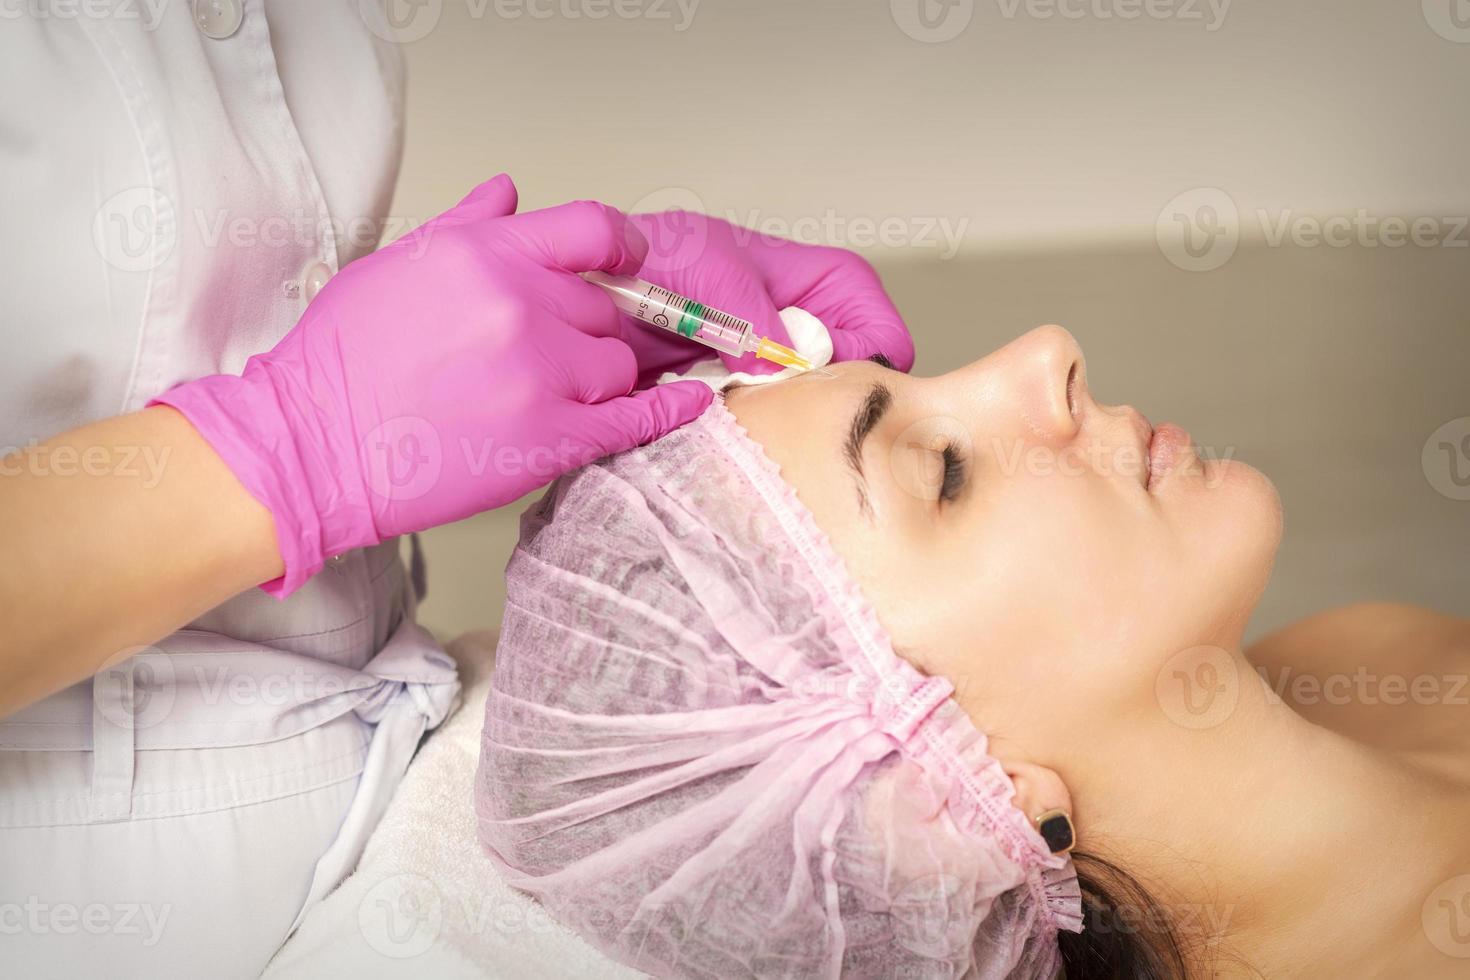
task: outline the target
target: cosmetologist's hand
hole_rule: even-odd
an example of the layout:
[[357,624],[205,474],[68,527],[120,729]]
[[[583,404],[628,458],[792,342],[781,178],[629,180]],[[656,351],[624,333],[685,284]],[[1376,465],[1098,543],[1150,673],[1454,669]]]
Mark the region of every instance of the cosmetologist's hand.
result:
[[155,400],[184,414],[273,518],[286,574],[264,587],[275,595],[289,594],[333,555],[503,505],[592,459],[650,441],[699,415],[712,399],[708,387],[692,381],[633,393],[640,367],[609,297],[577,274],[595,269],[618,275],[639,274],[647,243],[620,211],[588,200],[516,215],[517,189],[504,174],[475,189],[459,205],[383,249],[350,264],[331,279],[276,348],[249,359],[241,376],[215,375],[178,385]]
[[[855,252],[840,248],[804,244],[765,235],[695,212],[674,210],[628,217],[650,244],[640,276],[699,302],[753,322],[757,333],[787,345],[791,342],[777,312],[790,305],[804,309],[824,322],[834,342],[834,361],[859,360],[881,352],[903,372],[913,367],[914,349],[909,332],[872,266]],[[712,353],[685,340],[649,329],[625,316],[622,335],[637,353],[641,383],[649,383],[665,371],[681,371]],[[719,354],[733,368],[758,374],[780,369],[749,354],[739,359]]]

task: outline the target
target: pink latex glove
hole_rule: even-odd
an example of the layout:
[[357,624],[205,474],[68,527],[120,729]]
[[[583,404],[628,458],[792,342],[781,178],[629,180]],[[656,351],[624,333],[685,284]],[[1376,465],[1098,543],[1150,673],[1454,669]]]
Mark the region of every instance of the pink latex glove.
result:
[[[629,216],[650,244],[640,277],[704,304],[753,322],[757,333],[788,345],[790,340],[777,312],[788,306],[798,306],[821,320],[833,338],[834,361],[859,360],[882,352],[899,370],[908,371],[915,361],[912,338],[873,268],[858,254],[841,248],[808,245],[768,236],[695,212],[677,210]],[[672,335],[644,327],[625,316],[622,335],[638,354],[641,383],[650,383],[666,370],[680,372],[713,353]],[[730,368],[755,373],[780,371],[780,366],[756,359],[752,353],[740,358],[720,354]]]
[[154,400],[182,412],[273,517],[286,573],[262,587],[276,596],[288,595],[321,567],[326,557],[501,506],[593,459],[651,441],[702,413],[712,395],[702,383],[668,385],[631,395],[639,369],[633,351],[619,338],[619,315],[608,296],[576,274],[588,270],[637,275],[647,243],[617,210],[587,200],[515,216],[516,189],[502,174],[472,191],[459,205],[387,247],[348,265],[331,279],[276,348],[248,360],[241,377],[216,375],[181,384]]

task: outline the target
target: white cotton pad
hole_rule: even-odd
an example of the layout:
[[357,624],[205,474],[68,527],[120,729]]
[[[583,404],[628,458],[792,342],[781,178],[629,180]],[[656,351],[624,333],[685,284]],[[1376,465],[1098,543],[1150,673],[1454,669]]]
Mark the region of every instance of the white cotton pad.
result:
[[[779,315],[790,337],[790,346],[810,361],[815,368],[821,368],[830,363],[833,353],[831,337],[825,325],[813,315],[798,307],[788,307],[780,311]],[[695,380],[705,383],[717,392],[734,382],[745,384],[762,384],[791,377],[802,372],[798,368],[788,367],[774,373],[764,374],[753,374],[745,372],[732,372],[718,355],[698,362],[682,374],[667,372],[657,380],[658,385],[683,380]]]

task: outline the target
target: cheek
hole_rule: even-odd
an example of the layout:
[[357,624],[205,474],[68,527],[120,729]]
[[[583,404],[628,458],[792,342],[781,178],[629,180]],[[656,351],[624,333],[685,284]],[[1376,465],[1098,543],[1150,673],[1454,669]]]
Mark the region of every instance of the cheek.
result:
[[923,668],[947,674],[956,684],[977,671],[987,674],[988,683],[1023,689],[1028,684],[1057,685],[1060,678],[1076,679],[1079,688],[1092,690],[1126,680],[1127,665],[1161,646],[1163,629],[1174,629],[1167,591],[1178,577],[1179,554],[1163,523],[1116,492],[1116,487],[1090,485],[1085,478],[1054,476],[994,483],[964,525],[937,529],[901,548],[892,548],[863,567],[861,581],[897,644],[923,653]]
[[1024,642],[1028,647],[1055,649],[1118,604],[1106,593],[1118,583],[1114,570],[1121,549],[1136,546],[1126,538],[1116,542],[1107,538],[1118,526],[1117,519],[1103,520],[1084,505],[1046,487],[997,495],[976,504],[981,510],[960,522],[943,523],[900,535],[885,536],[858,571],[860,580],[898,644],[929,649],[968,644],[980,636],[1012,648]]

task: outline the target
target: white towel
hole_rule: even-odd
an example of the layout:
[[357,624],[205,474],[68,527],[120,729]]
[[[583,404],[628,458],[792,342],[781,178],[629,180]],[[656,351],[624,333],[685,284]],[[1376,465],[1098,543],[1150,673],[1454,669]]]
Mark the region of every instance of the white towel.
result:
[[473,808],[473,780],[478,758],[495,641],[493,632],[465,634],[447,648],[458,662],[464,688],[463,707],[426,740],[405,775],[352,875],[308,913],[298,930],[269,964],[262,980],[316,980],[321,977],[469,980],[473,978],[618,978],[643,976],[606,958],[571,931],[550,918],[537,902],[507,886],[487,859],[477,838]]
[[[789,307],[780,311],[780,317],[791,339],[790,346],[818,368],[826,366],[833,357],[833,345],[826,327],[817,317],[797,307]],[[699,361],[683,374],[667,372],[657,380],[658,385],[681,380],[699,380],[718,392],[731,383],[760,384],[791,377],[801,372],[792,366],[771,374],[752,374],[745,372],[731,372],[719,357]]]

